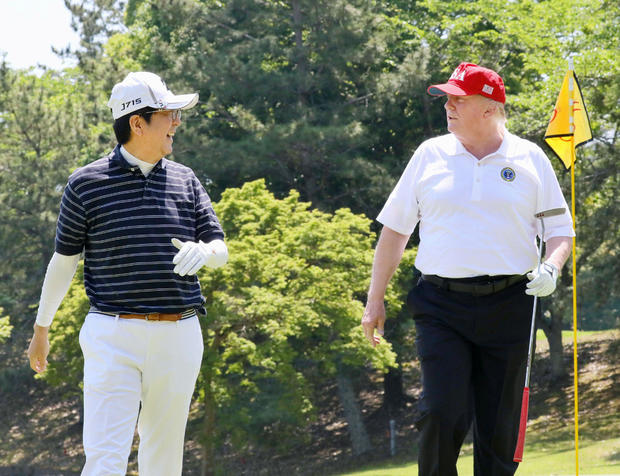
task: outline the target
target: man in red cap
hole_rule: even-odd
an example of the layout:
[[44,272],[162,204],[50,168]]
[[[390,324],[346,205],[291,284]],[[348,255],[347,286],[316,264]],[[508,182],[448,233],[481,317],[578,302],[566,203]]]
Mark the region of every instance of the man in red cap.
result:
[[419,475],[449,476],[457,474],[456,463],[462,443],[473,421],[474,449],[474,474],[493,476],[513,475],[517,467],[513,460],[517,437],[528,344],[533,296],[546,296],[553,292],[558,273],[571,252],[572,222],[568,212],[545,220],[546,255],[544,264],[536,271],[538,259],[536,236],[542,234],[534,214],[540,211],[567,206],[550,162],[539,147],[508,132],[505,127],[505,92],[503,80],[495,71],[470,63],[461,63],[446,83],[429,86],[429,95],[446,96],[445,109],[449,134],[425,141],[415,152],[377,219],[384,225],[376,248],[367,303],[361,322],[366,336],[374,346],[380,340],[385,322],[384,298],[387,285],[400,261],[409,237],[419,223],[420,242],[415,263],[422,276],[407,298],[416,326],[416,346],[421,365],[423,391],[417,425],[420,431]]

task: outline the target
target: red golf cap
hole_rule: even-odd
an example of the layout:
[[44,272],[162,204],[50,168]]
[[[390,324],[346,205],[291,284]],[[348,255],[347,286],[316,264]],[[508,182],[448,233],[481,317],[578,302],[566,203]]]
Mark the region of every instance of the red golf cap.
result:
[[435,85],[431,85],[427,90],[430,95],[441,96],[448,94],[459,96],[480,95],[505,104],[505,88],[502,78],[493,70],[476,65],[476,64],[463,62],[459,65],[452,74],[447,83]]

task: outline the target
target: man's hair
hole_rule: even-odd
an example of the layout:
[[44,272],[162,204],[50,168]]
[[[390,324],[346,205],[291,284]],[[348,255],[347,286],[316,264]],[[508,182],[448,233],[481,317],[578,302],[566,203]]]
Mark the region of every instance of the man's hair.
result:
[[506,116],[505,108],[504,104],[498,101],[489,98],[485,98],[496,107],[496,115],[498,115],[504,123],[505,123],[507,119]]
[[146,113],[158,110],[150,107],[147,107],[134,111],[131,113],[120,117],[115,120],[113,124],[114,133],[119,144],[123,145],[129,141],[131,133],[131,129],[129,122],[131,116],[136,115],[142,115],[147,123],[150,123],[151,118],[151,114],[144,114]]

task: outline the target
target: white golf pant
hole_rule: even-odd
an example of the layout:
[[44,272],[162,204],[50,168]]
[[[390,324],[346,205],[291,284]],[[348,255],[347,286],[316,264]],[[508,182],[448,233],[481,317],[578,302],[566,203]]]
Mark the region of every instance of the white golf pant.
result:
[[140,441],[138,455],[139,472],[141,476],[181,476],[185,429],[192,395],[202,359],[203,345],[202,335],[198,318],[194,317],[174,322],[125,319],[89,312],[80,331],[80,343],[84,356],[84,418],[83,441],[86,460],[81,476],[125,476],[137,420]]

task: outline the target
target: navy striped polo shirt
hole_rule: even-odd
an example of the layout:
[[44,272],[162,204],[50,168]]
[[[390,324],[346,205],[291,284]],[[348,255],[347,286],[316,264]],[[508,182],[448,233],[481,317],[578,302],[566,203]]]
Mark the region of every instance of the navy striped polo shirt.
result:
[[124,159],[118,145],[111,154],[75,171],[70,177],[63,195],[57,225],[55,248],[57,253],[72,256],[84,252],[84,281],[86,292],[92,306],[102,311],[118,313],[177,313],[193,308],[201,310],[205,301],[196,276],[180,276],[173,272],[173,258],[178,251],[170,242],[173,237],[186,241],[209,241],[223,239],[224,235],[208,195],[190,168],[162,158],[145,178],[137,166],[131,165]]

